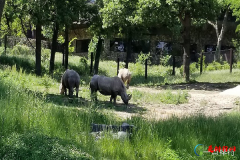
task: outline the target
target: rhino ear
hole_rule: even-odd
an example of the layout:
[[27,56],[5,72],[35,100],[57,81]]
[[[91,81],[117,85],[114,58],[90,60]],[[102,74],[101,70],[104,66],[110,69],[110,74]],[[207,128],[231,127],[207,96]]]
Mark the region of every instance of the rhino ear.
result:
[[132,94],[128,94],[128,99],[129,101],[132,97]]

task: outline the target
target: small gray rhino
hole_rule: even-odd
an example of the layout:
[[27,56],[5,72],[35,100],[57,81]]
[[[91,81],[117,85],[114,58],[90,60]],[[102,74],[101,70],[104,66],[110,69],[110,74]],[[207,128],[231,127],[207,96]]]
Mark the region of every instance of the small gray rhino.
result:
[[75,87],[76,89],[76,97],[78,97],[78,94],[80,82],[80,78],[79,74],[76,71],[67,69],[64,73],[61,79],[61,83],[59,87],[60,91],[60,94],[64,94],[67,95],[67,89],[69,89],[69,97],[73,98],[73,91]]

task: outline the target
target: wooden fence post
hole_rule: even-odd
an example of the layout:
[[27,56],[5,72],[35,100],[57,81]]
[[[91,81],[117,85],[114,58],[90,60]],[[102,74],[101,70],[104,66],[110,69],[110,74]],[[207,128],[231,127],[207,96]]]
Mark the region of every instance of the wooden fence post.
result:
[[147,79],[147,58],[145,61],[145,79]]
[[4,39],[4,51],[6,55],[7,45],[7,34],[5,34]]
[[175,75],[175,56],[173,56],[173,65],[172,63],[173,67],[172,75]]
[[93,62],[93,52],[91,52],[90,67],[90,74],[92,74]]
[[65,49],[64,42],[61,46],[62,58],[62,66],[66,65],[65,64],[65,57],[64,59],[65,55]]
[[203,65],[202,67],[203,63],[203,52],[201,52],[200,61],[200,74],[202,74],[202,69]]
[[230,52],[230,73],[232,73],[232,69],[233,59],[233,51],[231,47]]
[[117,74],[118,76],[119,68],[119,63],[120,59],[118,57],[117,60]]

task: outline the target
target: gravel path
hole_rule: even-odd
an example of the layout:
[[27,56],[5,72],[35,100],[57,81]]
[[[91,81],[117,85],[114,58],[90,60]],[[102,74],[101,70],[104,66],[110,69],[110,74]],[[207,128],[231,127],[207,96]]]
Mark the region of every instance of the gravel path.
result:
[[[190,96],[189,98],[189,102],[185,104],[173,105],[175,104],[160,104],[148,103],[138,104],[138,105],[133,102],[129,106],[125,111],[114,111],[118,116],[124,119],[129,118],[134,115],[139,114],[148,119],[166,119],[172,116],[180,117],[193,115],[198,114],[204,114],[207,116],[216,116],[220,114],[235,111],[239,111],[239,107],[236,103],[240,102],[240,85],[233,88],[225,89],[229,87],[228,84],[224,85],[224,84],[219,85],[211,86],[213,84],[205,84],[205,88],[197,87],[193,84],[192,88],[190,83],[190,87],[186,86],[187,89]],[[160,93],[164,91],[164,88],[160,88],[134,87],[130,87],[130,91],[136,89],[142,91],[153,93]],[[137,113],[131,111],[138,108],[143,109]],[[174,93],[174,89],[180,89],[174,86],[172,90]],[[184,86],[180,86],[183,90]]]

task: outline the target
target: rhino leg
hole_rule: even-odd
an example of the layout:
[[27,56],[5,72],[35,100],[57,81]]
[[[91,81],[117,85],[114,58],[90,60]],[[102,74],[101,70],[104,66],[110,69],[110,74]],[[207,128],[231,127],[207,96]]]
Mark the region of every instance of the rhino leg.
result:
[[117,95],[111,95],[110,100],[111,104],[112,102],[112,98],[114,100],[114,104],[116,104],[116,99]]
[[129,85],[131,81],[131,77],[129,77],[129,79],[127,81],[127,87],[125,88],[129,89]]
[[116,105],[116,97],[118,96],[115,96],[114,99],[114,105]]
[[67,96],[67,88],[65,87],[63,87],[64,91],[64,95]]
[[93,99],[94,98],[96,102],[97,100],[97,90],[95,90],[91,88],[91,98]]
[[110,99],[110,103],[112,103],[112,101],[113,97],[111,95]]
[[72,98],[73,96],[73,88],[71,86],[69,89],[69,97]]
[[76,87],[76,97],[78,98],[79,87]]

